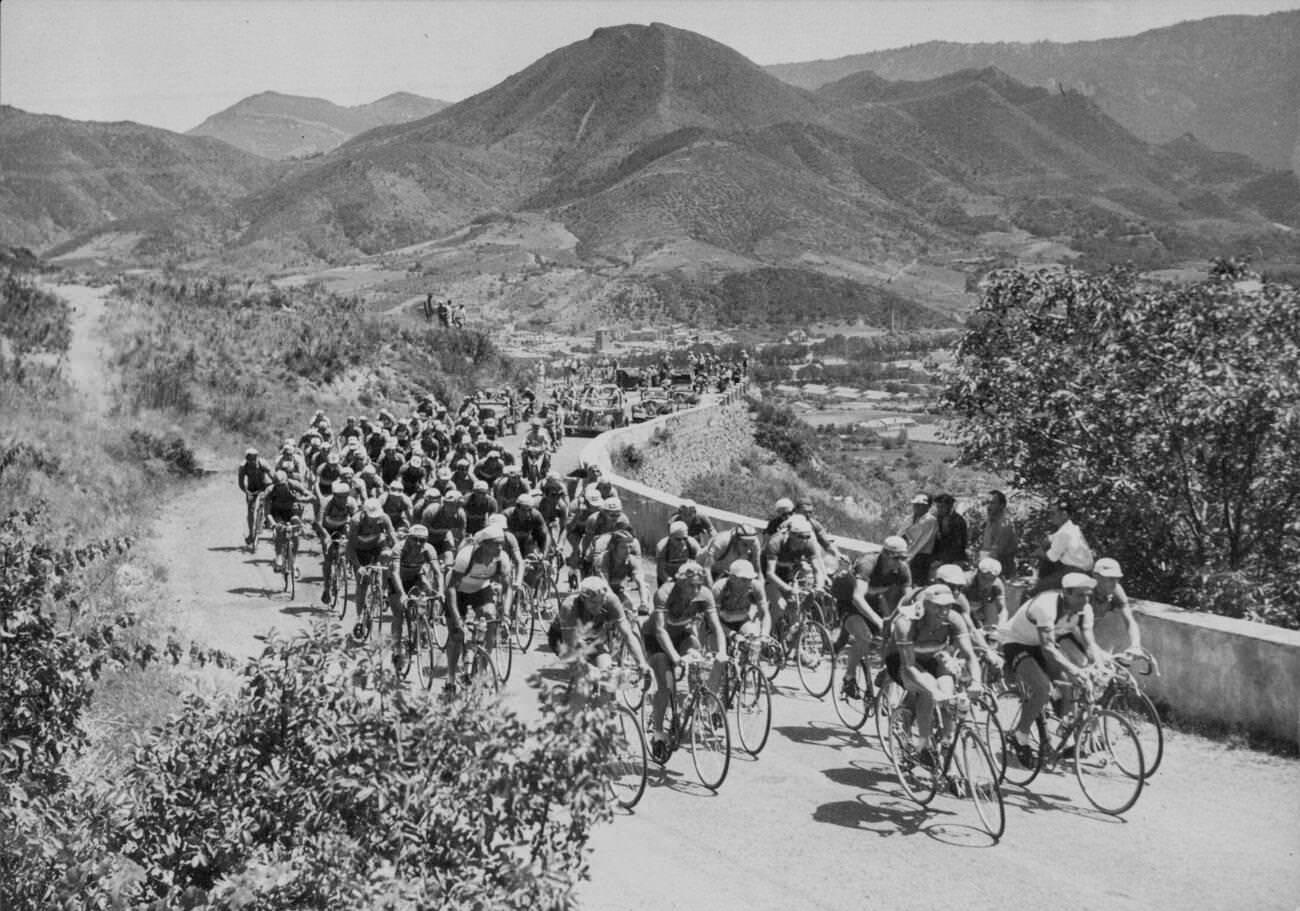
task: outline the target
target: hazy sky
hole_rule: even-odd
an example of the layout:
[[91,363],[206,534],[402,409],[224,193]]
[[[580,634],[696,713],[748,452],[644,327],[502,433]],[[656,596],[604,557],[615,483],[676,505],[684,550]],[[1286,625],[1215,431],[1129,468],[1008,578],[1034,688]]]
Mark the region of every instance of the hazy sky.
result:
[[487,0],[480,2],[425,0],[5,0],[0,5],[0,102],[27,110],[85,120],[130,120],[181,131],[245,97],[266,90],[325,98],[340,104],[359,104],[402,90],[453,102],[482,91],[552,50],[584,39],[600,26],[657,21],[701,33],[734,48],[759,64],[829,58],[934,40],[975,41],[1070,41],[1127,35],[1181,21],[1231,13],[1257,14],[1300,7],[1300,0],[794,0]]

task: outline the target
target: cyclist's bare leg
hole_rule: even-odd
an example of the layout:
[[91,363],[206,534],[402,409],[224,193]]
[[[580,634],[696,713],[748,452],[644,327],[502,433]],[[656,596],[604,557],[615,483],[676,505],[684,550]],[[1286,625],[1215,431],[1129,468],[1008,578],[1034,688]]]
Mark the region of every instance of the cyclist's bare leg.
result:
[[1018,661],[1014,672],[1016,678],[1024,688],[1025,704],[1017,725],[1015,732],[1022,743],[1027,742],[1035,720],[1039,717],[1050,698],[1052,683],[1046,672],[1032,657],[1027,656]]
[[848,667],[853,668],[866,659],[868,648],[872,638],[871,632],[865,619],[861,615],[854,613],[845,618],[843,629],[849,638],[847,657]]
[[652,700],[651,727],[652,732],[662,734],[664,717],[668,707],[672,689],[675,685],[672,665],[668,656],[662,653],[657,653],[649,657],[649,661],[654,675],[656,687]]

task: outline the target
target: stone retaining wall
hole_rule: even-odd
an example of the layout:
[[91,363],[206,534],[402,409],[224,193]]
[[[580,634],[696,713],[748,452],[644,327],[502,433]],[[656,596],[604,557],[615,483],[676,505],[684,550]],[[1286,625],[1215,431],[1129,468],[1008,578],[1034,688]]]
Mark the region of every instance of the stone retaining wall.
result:
[[[1194,612],[1161,603],[1137,601],[1143,644],[1158,657],[1161,675],[1144,678],[1143,687],[1156,703],[1170,706],[1180,717],[1198,719],[1262,735],[1300,746],[1300,632],[1209,614]],[[722,401],[600,435],[587,446],[582,456],[612,478],[644,549],[650,554],[680,502],[681,483],[725,461],[730,449],[710,446],[710,439],[730,443],[743,425],[736,413],[747,411],[739,389]],[[667,426],[667,440],[695,441],[695,453],[668,449],[673,459],[682,460],[713,452],[713,462],[651,467],[645,477],[663,481],[664,489],[621,477],[612,468],[610,454],[631,443],[644,448],[659,427]],[[736,514],[705,503],[699,507],[721,531],[745,522],[762,526],[766,519]],[[1122,641],[1123,629],[1118,617],[1111,617],[1098,626],[1098,639],[1104,647]],[[839,548],[850,556],[879,550],[878,544],[832,535]]]

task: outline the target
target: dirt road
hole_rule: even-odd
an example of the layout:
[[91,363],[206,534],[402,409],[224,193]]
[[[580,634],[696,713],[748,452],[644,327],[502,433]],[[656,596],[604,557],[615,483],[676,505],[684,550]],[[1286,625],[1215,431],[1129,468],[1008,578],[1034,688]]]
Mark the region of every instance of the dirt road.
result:
[[[771,741],[759,760],[737,758],[720,793],[712,794],[695,785],[687,755],[679,753],[656,775],[640,807],[595,834],[592,879],[579,893],[586,909],[725,910],[985,908],[1149,909],[1296,909],[1300,890],[1300,764],[1226,747],[1200,738],[1171,734],[1162,768],[1129,816],[1119,821],[1092,813],[1071,777],[1048,773],[1028,792],[1010,791],[1006,836],[995,846],[974,829],[969,809],[948,797],[924,811],[903,797],[874,741],[842,730],[829,704],[806,697],[792,679],[780,679]],[[308,549],[298,598],[290,603],[271,568],[269,543],[254,557],[241,549],[244,505],[235,483],[238,452],[207,466],[217,471],[162,507],[150,546],[165,571],[175,622],[197,640],[240,656],[259,652],[257,635],[273,628],[289,634],[319,616],[319,557]],[[90,290],[68,294],[78,308],[73,345],[74,376],[101,409],[103,375],[93,331],[102,305]],[[534,699],[523,680],[552,657],[535,651],[519,657],[505,698],[522,708]],[[567,441],[556,467],[569,467],[585,440]]]

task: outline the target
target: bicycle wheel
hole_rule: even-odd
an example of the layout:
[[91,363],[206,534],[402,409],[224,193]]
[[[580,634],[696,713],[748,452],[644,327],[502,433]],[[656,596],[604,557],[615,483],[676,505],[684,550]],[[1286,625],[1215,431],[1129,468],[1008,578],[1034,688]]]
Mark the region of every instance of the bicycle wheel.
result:
[[756,666],[750,665],[741,670],[733,695],[738,740],[748,754],[757,757],[766,744],[770,733],[772,716],[771,684]]
[[[628,669],[636,669],[638,665],[635,656],[622,637],[615,634],[615,641],[611,653],[613,664],[618,667]],[[622,687],[619,692],[620,701],[631,711],[639,713],[644,705],[645,697],[645,690],[640,683]],[[633,635],[640,638],[639,630],[633,625]]]
[[[996,719],[1003,732],[1002,739],[1004,747],[999,759],[1003,769],[1002,778],[1006,783],[1022,787],[1028,786],[1040,773],[1045,763],[1045,751],[1049,742],[1045,722],[1041,716],[1036,718],[1031,728],[1027,754],[1022,758],[1018,753],[1013,733],[1019,724],[1024,704],[1018,690],[1013,689],[997,696]],[[992,732],[986,727],[986,740],[993,742]]]
[[694,710],[690,716],[690,750],[693,764],[698,778],[706,788],[716,791],[726,778],[730,761],[730,735],[723,706],[717,696],[705,689],[698,689],[695,698]]
[[994,840],[999,839],[1004,832],[1006,819],[1004,803],[1000,785],[1001,770],[990,749],[973,726],[963,724],[958,733],[954,753],[959,794],[970,799],[985,830]]
[[340,622],[346,618],[347,606],[347,599],[349,592],[350,569],[345,557],[341,553],[332,559],[331,570],[331,580],[332,586],[331,593],[333,605],[337,608]]
[[761,642],[758,659],[758,665],[769,681],[773,683],[786,661],[786,650],[779,640],[771,636],[766,636]]
[[630,810],[638,804],[646,789],[648,770],[648,750],[645,736],[634,712],[620,705],[616,710],[615,719],[619,729],[615,746],[615,753],[610,762],[608,788],[619,807]]
[[1122,715],[1134,728],[1140,738],[1145,764],[1145,777],[1149,779],[1159,767],[1163,757],[1163,727],[1158,711],[1150,699],[1137,688],[1124,687],[1113,691],[1103,703],[1102,707]]
[[832,668],[832,683],[831,690],[832,700],[837,716],[850,730],[859,731],[875,709],[874,682],[867,659],[860,659],[853,667],[849,666],[846,651],[836,655]]
[[438,669],[442,652],[436,645],[433,639],[433,628],[427,615],[422,614],[415,619],[417,632],[415,648],[408,659],[415,664],[420,681],[426,691],[431,689],[435,678],[438,674]]
[[465,650],[461,657],[460,680],[460,688],[465,699],[480,702],[490,699],[499,691],[501,681],[491,655],[481,646],[475,645]]
[[513,640],[509,622],[501,621],[489,625],[489,631],[495,626],[495,634],[490,636],[489,647],[498,676],[499,683],[503,684],[509,680],[513,664]]
[[435,594],[430,601],[428,611],[428,619],[434,644],[438,650],[445,650],[447,643],[449,630],[446,617],[446,600],[441,594]]
[[834,659],[831,637],[827,629],[819,622],[810,619],[803,622],[795,648],[795,666],[800,682],[809,694],[820,699],[830,691]]
[[256,552],[266,515],[265,499],[259,497],[254,509],[252,530],[248,549],[250,554],[255,554]]
[[893,715],[901,703],[905,694],[903,688],[886,675],[876,693],[874,710],[876,733],[883,751],[888,755],[891,749],[890,727]]
[[897,706],[889,712],[888,733],[889,746],[886,752],[896,777],[907,796],[923,806],[932,801],[937,791],[937,777],[932,769],[922,762],[918,751],[913,743],[912,730],[913,712],[905,707]]
[[382,616],[384,608],[383,599],[383,581],[381,576],[373,575],[367,587],[364,609],[359,623],[365,626],[365,630],[361,641],[373,641],[378,642],[381,634]]
[[988,689],[971,699],[971,722],[979,732],[994,759],[999,771],[999,781],[1004,780],[1005,770],[1005,751],[1009,748],[1006,742],[1006,733],[998,716],[997,699]]
[[526,586],[522,586],[513,603],[511,625],[516,642],[521,653],[526,652],[531,645],[535,635],[536,625],[536,611],[535,592]]
[[818,621],[829,630],[837,628],[839,624],[839,609],[834,597],[828,592],[819,590],[809,594],[804,610],[811,612],[807,615]]
[[293,542],[290,538],[286,543],[282,569],[284,580],[284,589],[289,595],[291,601],[296,598],[295,557]]
[[1120,815],[1132,807],[1140,796],[1145,779],[1145,767],[1140,739],[1132,724],[1121,714],[1105,709],[1096,709],[1087,717],[1075,735],[1074,752],[1075,775],[1086,798],[1100,811],[1109,815]]

